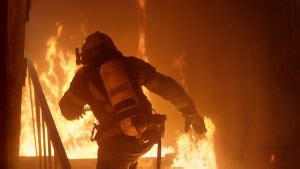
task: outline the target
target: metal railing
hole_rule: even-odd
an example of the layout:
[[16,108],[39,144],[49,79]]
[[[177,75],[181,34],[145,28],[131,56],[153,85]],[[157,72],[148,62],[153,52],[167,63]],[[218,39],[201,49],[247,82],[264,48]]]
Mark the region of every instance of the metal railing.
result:
[[[39,80],[38,75],[32,62],[30,59],[27,59],[28,75],[30,95],[31,105],[32,109],[33,127],[35,142],[36,154],[38,157],[39,162],[38,165],[40,169],[71,169],[71,167],[57,129],[43,91]],[[34,91],[34,95],[35,111],[33,109],[33,98],[32,96],[31,81],[33,86]],[[34,112],[36,113],[34,116]]]

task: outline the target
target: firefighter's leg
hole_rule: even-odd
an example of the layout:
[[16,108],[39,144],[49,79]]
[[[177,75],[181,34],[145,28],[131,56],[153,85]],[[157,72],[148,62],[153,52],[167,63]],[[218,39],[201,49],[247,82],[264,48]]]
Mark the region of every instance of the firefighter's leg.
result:
[[106,149],[104,150],[100,147],[98,150],[97,169],[136,169],[134,164],[138,157],[136,157],[136,154],[126,153],[119,151],[115,149]]
[[137,160],[147,151],[152,147],[152,145],[148,147],[142,146],[140,144],[134,137],[124,136],[126,135],[120,135],[106,140],[99,144],[98,157],[98,169],[101,169],[107,167],[107,168],[126,169],[136,169],[137,164]]
[[[101,154],[101,156],[98,155],[97,164],[97,169],[132,169],[128,166],[130,166],[130,162],[122,161],[117,160],[119,159],[111,158],[107,159],[106,155],[107,156],[110,156],[114,154],[117,154],[117,152],[110,152],[110,154],[106,153],[107,154]],[[134,167],[133,169],[135,169]]]

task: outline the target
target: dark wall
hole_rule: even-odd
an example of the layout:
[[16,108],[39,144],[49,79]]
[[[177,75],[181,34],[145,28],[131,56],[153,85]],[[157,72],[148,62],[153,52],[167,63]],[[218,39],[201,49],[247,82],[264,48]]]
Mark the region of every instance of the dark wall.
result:
[[30,3],[30,1],[16,1],[12,0],[8,1],[7,12],[7,24],[5,25],[7,29],[6,35],[7,51],[6,58],[4,63],[6,66],[5,76],[6,88],[5,88],[7,96],[7,102],[5,102],[7,110],[5,111],[6,115],[5,120],[6,138],[4,139],[6,143],[7,157],[6,155],[7,163],[7,168],[15,168],[18,161],[19,149],[19,142],[21,122],[21,105],[22,85],[24,84],[25,68],[24,60],[25,26],[26,22],[28,18]]
[[274,168],[295,168],[300,159],[300,148],[299,144],[300,138],[300,132],[299,95],[300,97],[299,86],[300,72],[299,65],[300,61],[298,47],[296,41],[298,41],[296,33],[298,15],[295,14],[299,6],[295,1],[289,1],[285,2],[279,1],[275,1],[276,3],[272,4],[270,19],[270,23],[271,35],[270,39],[271,43],[271,53],[272,59],[269,60],[269,75],[271,83],[268,88],[269,96],[269,102],[271,115],[270,119],[271,125],[272,140],[270,144],[278,156],[278,162],[274,164]]
[[[7,78],[6,76],[3,76],[1,80],[0,91],[0,96],[1,94],[0,101],[0,148],[2,152],[0,156],[0,168],[5,168],[6,166],[6,162],[7,156],[6,158],[7,153],[6,140],[5,141],[7,131],[6,130],[6,123],[7,101],[7,97],[6,88],[7,84],[5,83]],[[7,1],[5,0],[0,2],[0,8],[0,73],[5,75],[6,69],[7,71],[6,66],[7,44]]]

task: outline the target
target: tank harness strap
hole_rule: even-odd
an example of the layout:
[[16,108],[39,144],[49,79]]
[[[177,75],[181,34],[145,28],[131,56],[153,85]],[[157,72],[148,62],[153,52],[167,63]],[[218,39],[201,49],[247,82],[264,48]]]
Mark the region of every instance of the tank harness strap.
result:
[[91,141],[93,141],[98,140],[96,141],[101,142],[107,139],[116,135],[118,135],[122,133],[119,127],[116,126],[111,128],[104,131],[99,128],[100,126],[96,124],[95,123],[91,133]]
[[[165,129],[165,121],[167,117],[165,115],[157,114],[152,114],[148,122],[147,130],[156,131],[160,132],[159,133],[159,138],[146,138],[142,137],[137,140],[142,144],[145,144],[151,140],[155,140],[158,142],[163,137]],[[99,125],[95,124],[94,123],[94,127],[91,133],[91,141],[93,141],[98,140],[96,141],[100,143],[103,141],[114,136],[122,134],[122,132],[119,126],[115,126],[110,128],[103,131]],[[97,133],[94,132],[98,131],[97,132]]]

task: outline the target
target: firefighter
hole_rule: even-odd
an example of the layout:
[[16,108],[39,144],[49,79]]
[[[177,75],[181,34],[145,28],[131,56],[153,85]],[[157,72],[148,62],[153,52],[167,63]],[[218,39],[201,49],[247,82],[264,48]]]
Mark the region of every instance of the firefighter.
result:
[[151,104],[143,92],[142,85],[150,91],[157,94],[166,100],[170,101],[182,114],[185,119],[185,130],[188,131],[191,125],[197,133],[202,134],[206,131],[203,119],[198,113],[192,101],[188,96],[180,85],[173,79],[156,71],[156,69],[151,65],[138,58],[125,56],[118,50],[110,37],[103,33],[97,31],[86,38],[81,48],[81,53],[77,48],[76,53],[76,63],[83,65],[76,73],[71,83],[69,88],[61,99],[59,104],[62,114],[66,119],[71,120],[78,119],[84,112],[84,105],[89,105],[99,123],[96,127],[97,131],[95,138],[99,146],[98,152],[97,169],[130,169],[136,168],[138,158],[148,151],[161,137],[162,125],[166,117],[153,114]]

